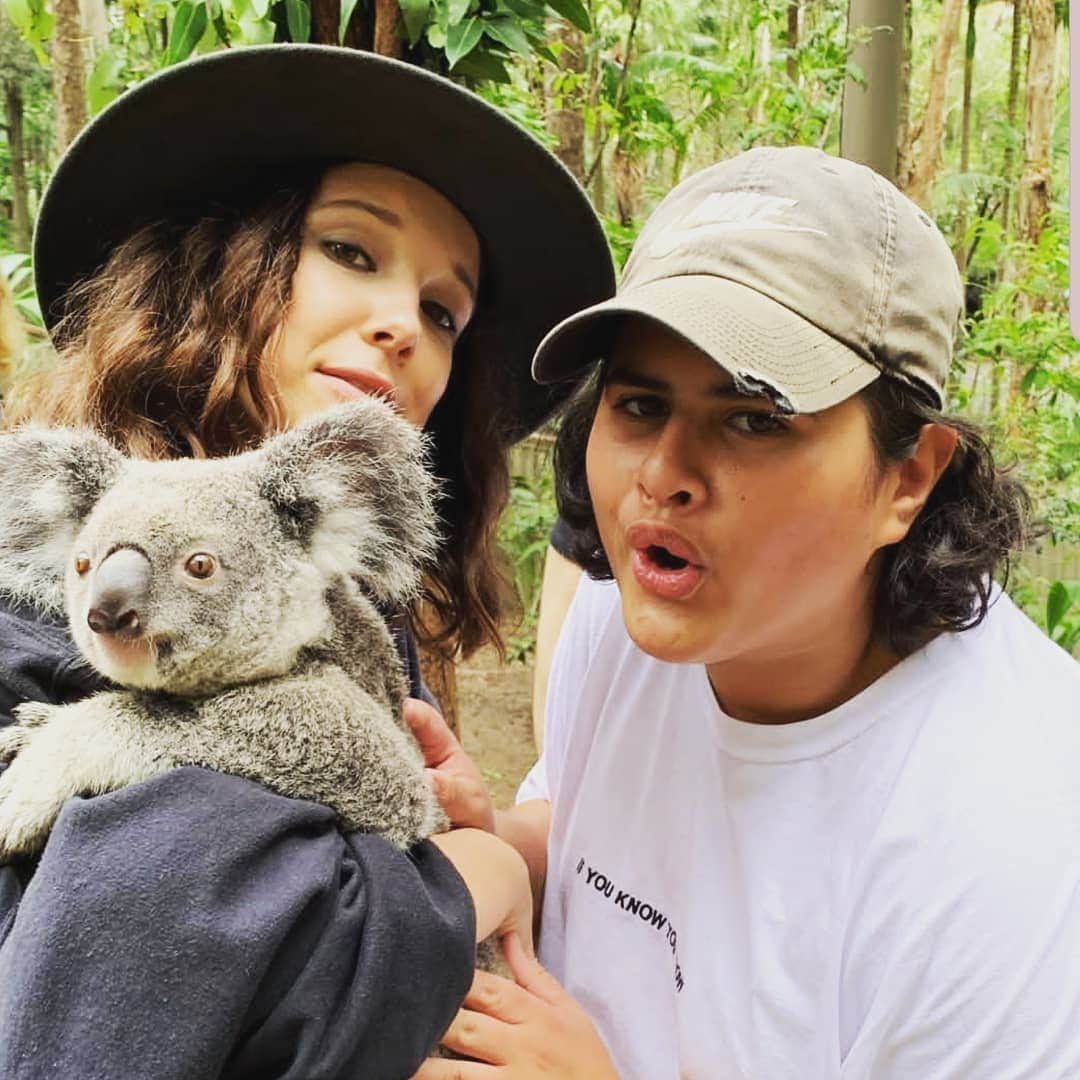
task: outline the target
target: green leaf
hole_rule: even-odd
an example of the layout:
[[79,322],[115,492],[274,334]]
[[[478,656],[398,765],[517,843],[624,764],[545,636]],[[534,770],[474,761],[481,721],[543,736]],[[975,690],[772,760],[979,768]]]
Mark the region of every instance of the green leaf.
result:
[[54,20],[52,14],[46,11],[41,0],[5,0],[5,5],[12,22],[18,27],[27,43],[33,51],[41,67],[49,67],[49,58],[43,47],[43,42],[51,37]]
[[95,115],[103,108],[118,96],[122,88],[120,79],[124,66],[124,55],[108,47],[98,55],[87,78],[87,97],[90,114]]
[[527,19],[540,19],[545,13],[545,4],[536,0],[500,0],[499,6],[515,13]]
[[242,43],[252,45],[273,43],[276,32],[276,27],[273,21],[268,18],[259,19],[247,16],[240,19],[238,23]]
[[340,45],[344,43],[346,32],[351,18],[357,4],[358,0],[341,0],[339,28],[338,36]]
[[250,0],[250,4],[251,8],[258,20],[265,19],[268,13],[271,2],[271,0]]
[[310,40],[310,29],[311,19],[310,10],[305,0],[285,0],[286,8],[286,18],[290,37],[293,42],[306,43]]
[[514,52],[524,56],[529,56],[532,52],[528,39],[522,29],[511,17],[501,16],[484,21],[483,25],[485,34]]
[[588,12],[581,0],[547,0],[548,6],[558,14],[583,31],[590,32],[592,27]]
[[166,56],[166,65],[173,65],[185,59],[189,56],[205,31],[208,19],[205,3],[193,3],[188,0],[180,0],[176,7],[173,21],[169,36],[168,48]]
[[505,84],[511,82],[511,76],[501,57],[485,50],[475,49],[471,54],[463,58],[455,68],[455,73],[468,79],[480,82],[487,82]]
[[1046,608],[1046,626],[1048,634],[1052,634],[1059,623],[1069,610],[1070,604],[1070,598],[1068,590],[1064,582],[1056,579],[1051,586],[1047,595]]
[[414,45],[419,41],[428,17],[431,5],[430,0],[399,0],[399,5],[409,44]]
[[456,64],[473,50],[479,42],[483,34],[483,24],[477,17],[471,17],[465,21],[451,26],[448,32],[445,52],[450,69],[453,70]]
[[447,7],[447,22],[449,28],[460,24],[468,13],[473,0],[449,0]]
[[430,24],[427,29],[426,36],[429,43],[434,49],[442,49],[446,46],[447,40],[447,31],[437,24]]
[[12,22],[25,33],[30,31],[34,20],[33,10],[28,0],[5,0],[5,7]]

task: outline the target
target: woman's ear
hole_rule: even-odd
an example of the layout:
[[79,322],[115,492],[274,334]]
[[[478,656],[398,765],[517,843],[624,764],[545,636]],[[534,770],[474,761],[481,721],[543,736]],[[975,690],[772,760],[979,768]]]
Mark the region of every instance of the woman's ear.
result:
[[951,461],[957,446],[959,435],[956,429],[941,423],[926,423],[920,429],[917,443],[913,451],[902,461],[888,463],[885,488],[889,504],[883,525],[882,546],[897,543],[905,537],[915,519],[926,503],[937,482]]

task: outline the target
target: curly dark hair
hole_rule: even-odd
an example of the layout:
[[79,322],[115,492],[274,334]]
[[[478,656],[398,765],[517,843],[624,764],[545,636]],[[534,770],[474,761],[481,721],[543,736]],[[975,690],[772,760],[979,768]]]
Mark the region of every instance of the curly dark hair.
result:
[[[264,354],[289,304],[306,209],[326,167],[325,163],[277,176],[273,187],[218,206],[141,227],[114,250],[102,270],[69,290],[64,317],[53,332],[59,355],[57,365],[14,390],[3,417],[5,428],[26,422],[93,427],[130,455],[149,458],[222,456],[253,447],[285,424]],[[506,446],[498,421],[494,380],[499,358],[492,355],[490,364],[455,362],[447,390],[427,425],[435,433],[433,469],[442,481],[442,551],[425,580],[425,600],[411,614],[419,638],[449,656],[459,649],[465,656],[487,641],[502,649],[499,627],[509,593],[495,532],[510,489]]]
[[[923,424],[946,424],[960,434],[953,457],[903,539],[883,550],[874,603],[874,632],[900,655],[907,655],[941,631],[963,631],[981,623],[991,603],[990,584],[995,574],[1007,580],[1010,557],[1032,537],[1030,497],[1020,481],[996,463],[986,434],[973,423],[939,412],[924,391],[892,377],[882,376],[861,392],[879,467],[907,458],[914,450]],[[607,364],[600,363],[579,388],[565,409],[555,448],[556,495],[560,515],[570,530],[566,554],[595,579],[611,579],[612,571],[600,541],[587,484],[584,452],[602,394]]]

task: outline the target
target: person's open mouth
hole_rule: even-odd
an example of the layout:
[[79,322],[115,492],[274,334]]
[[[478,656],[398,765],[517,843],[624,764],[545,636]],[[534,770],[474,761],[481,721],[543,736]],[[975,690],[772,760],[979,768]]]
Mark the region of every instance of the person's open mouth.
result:
[[639,522],[627,531],[627,539],[632,550],[632,569],[636,580],[642,588],[663,599],[681,600],[690,596],[699,586],[705,575],[706,569],[703,558],[694,545],[671,527]]

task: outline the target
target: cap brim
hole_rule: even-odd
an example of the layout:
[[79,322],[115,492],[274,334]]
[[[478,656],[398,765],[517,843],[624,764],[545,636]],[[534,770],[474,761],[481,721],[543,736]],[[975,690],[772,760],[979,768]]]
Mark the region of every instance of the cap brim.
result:
[[504,400],[497,403],[507,435],[517,438],[541,423],[566,391],[537,385],[529,378],[529,361],[544,332],[568,314],[612,294],[615,278],[604,233],[585,195],[570,173],[530,135],[482,99],[447,80],[410,65],[348,48],[280,44],[223,50],[170,68],[129,90],[91,122],[65,154],[43,198],[35,234],[34,257],[38,296],[49,328],[63,315],[65,290],[100,268],[116,245],[139,225],[230,198],[254,183],[265,185],[277,171],[311,162],[360,161],[388,165],[423,179],[459,208],[482,240],[481,306],[475,317],[486,361],[503,367]]
[[765,392],[795,413],[817,412],[845,400],[878,378],[880,370],[853,350],[781,304],[737,282],[708,275],[684,275],[646,283],[586,309],[558,324],[541,342],[533,362],[533,378],[545,383],[566,380],[600,359],[609,357],[620,321],[628,317],[641,317],[661,326],[693,345],[730,373],[743,390]]

